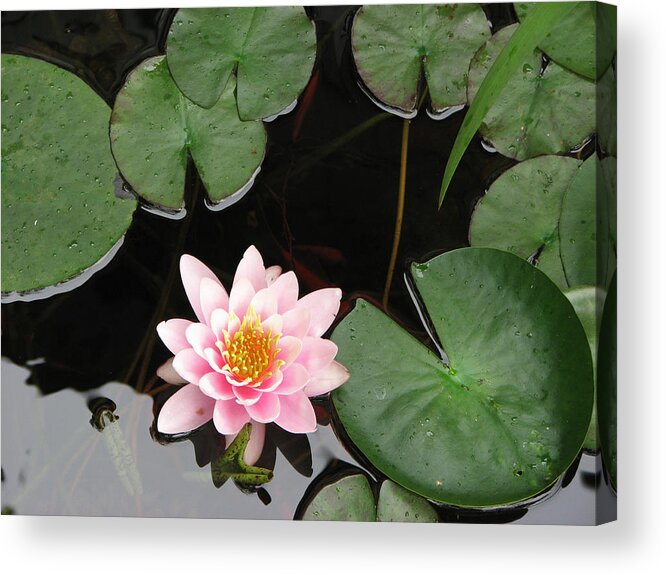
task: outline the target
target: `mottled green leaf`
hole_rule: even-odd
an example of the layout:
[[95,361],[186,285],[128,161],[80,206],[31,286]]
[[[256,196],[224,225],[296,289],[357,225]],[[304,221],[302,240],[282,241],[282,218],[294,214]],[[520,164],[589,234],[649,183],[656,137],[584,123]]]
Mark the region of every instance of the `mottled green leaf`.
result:
[[492,247],[513,253],[524,259],[530,259],[562,289],[568,288],[560,255],[560,233],[558,228],[563,198],[581,163],[574,159],[556,156],[543,156],[520,163],[503,173],[490,187],[485,196],[480,199],[472,216],[470,228],[470,245],[481,247]]
[[91,88],[75,75],[47,62],[18,55],[2,55],[2,292],[25,292],[39,289],[71,279],[100,260],[122,237],[130,224],[136,203],[133,199],[121,199],[115,195],[117,172],[109,146],[108,135],[109,108]]
[[416,4],[412,5],[364,5],[355,15],[352,32],[352,48],[357,69],[363,82],[377,100],[404,115],[414,116],[416,109],[422,70],[425,76],[432,110],[437,115],[452,106],[464,105],[467,101],[466,86],[469,63],[476,51],[490,35],[487,18],[478,4]]
[[608,242],[600,243],[597,231],[600,223],[608,226],[608,222],[602,222],[603,214],[597,210],[597,195],[604,192],[596,188],[603,183],[602,179],[597,177],[600,172],[599,160],[595,154],[583,163],[571,181],[563,199],[559,225],[559,232],[561,239],[560,250],[563,268],[569,286],[596,285],[606,286],[605,270],[597,264],[608,260],[607,252],[609,247]]
[[212,108],[206,110],[185,98],[173,81],[164,57],[149,58],[131,72],[115,101],[111,124],[111,144],[116,161],[124,177],[139,195],[153,204],[172,209],[182,208],[188,152],[192,157],[211,201],[216,202],[231,198],[252,181],[263,160],[266,141],[265,130],[261,121],[244,122],[239,119],[234,100],[234,79],[228,82],[223,94]]
[[[542,70],[542,53],[536,50],[525,58],[488,111],[479,129],[480,133],[503,155],[520,160],[544,154],[566,153],[582,144],[595,130],[595,107],[596,87],[594,83],[551,62]],[[472,61],[469,73],[468,98],[472,103],[481,83],[488,73],[493,63],[518,27],[517,23],[499,31],[481,48]]]
[[315,29],[302,7],[281,6],[271,7],[182,8],[178,11],[170,28],[167,43],[167,56],[169,67],[178,86],[187,97],[201,106],[208,108],[216,103],[235,74],[237,81],[236,98],[240,117],[245,120],[265,118],[277,114],[294,102],[309,80],[314,63],[316,48]]
[[[599,321],[604,302],[605,292],[598,288],[588,286],[573,288],[564,292],[573,306],[584,329],[589,345],[595,377],[595,399],[596,397],[596,379],[597,349]],[[597,414],[596,401],[592,413],[590,423],[583,447],[589,450],[594,450],[598,448]]]
[[502,505],[525,500],[546,489],[568,468],[580,451],[590,420],[593,400],[592,365],[586,336],[571,304],[544,273],[512,254],[490,249],[466,248],[446,253],[411,269],[415,286],[447,359],[446,363],[376,308],[362,299],[335,329],[332,338],[339,347],[338,359],[350,370],[351,379],[333,393],[334,404],[346,433],[371,464],[393,481],[426,498],[461,506],[481,507]]
[[376,506],[373,493],[368,480],[365,475],[359,473],[345,476],[330,484],[322,486],[313,499],[307,506],[302,515],[302,520],[349,521],[357,521],[372,522],[376,521]]
[[[578,1],[573,8],[550,32],[539,44],[540,49],[556,62],[572,71],[591,79],[598,79],[610,65],[616,49],[617,35],[617,10],[616,6],[599,2]],[[518,18],[523,21],[539,4],[531,2],[527,3],[520,2],[514,4]]]
[[437,522],[438,518],[435,510],[425,499],[388,480],[382,482],[377,502],[368,478],[362,473],[355,472],[333,479],[325,477],[319,481],[319,485],[315,484],[315,491],[300,514],[300,518],[304,520],[336,521],[395,522]]
[[383,522],[415,522],[428,523],[437,522],[438,518],[436,512],[433,508],[426,500],[419,496],[386,479],[381,485],[377,506],[377,520]]

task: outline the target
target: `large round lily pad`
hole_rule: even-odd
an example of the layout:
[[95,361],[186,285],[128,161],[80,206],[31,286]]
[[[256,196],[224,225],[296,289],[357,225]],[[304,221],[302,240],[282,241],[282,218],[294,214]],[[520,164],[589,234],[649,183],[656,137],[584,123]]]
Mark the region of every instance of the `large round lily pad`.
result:
[[362,80],[378,101],[407,115],[415,115],[422,71],[424,73],[433,112],[438,113],[451,106],[464,105],[467,101],[466,87],[469,64],[475,53],[490,35],[487,18],[478,4],[415,4],[411,5],[364,5],[355,15],[352,32],[352,48],[357,69]]
[[124,177],[138,194],[150,202],[166,208],[179,209],[183,203],[183,192],[188,156],[190,152],[211,201],[219,202],[232,196],[250,182],[260,166],[264,156],[266,135],[262,121],[243,122],[239,119],[234,97],[235,82],[233,78],[228,81],[223,94],[212,108],[206,110],[185,98],[173,81],[163,56],[147,59],[131,72],[115,101],[111,124],[111,141],[114,157]]
[[[540,43],[539,47],[553,60],[572,71],[591,79],[597,79],[609,66],[616,50],[617,6],[595,2],[577,2],[575,7],[564,17]],[[538,4],[531,2],[520,2],[514,4],[518,18],[522,21]]]
[[485,196],[480,199],[473,214],[470,227],[470,245],[481,247],[492,247],[513,253],[524,259],[530,259],[562,289],[568,288],[560,254],[560,234],[558,228],[563,198],[581,163],[575,159],[557,156],[543,156],[520,163],[503,173],[490,187]]
[[237,93],[238,113],[244,121],[264,118],[277,114],[294,102],[309,80],[316,56],[316,40],[314,24],[310,21],[302,7],[267,7],[185,8],[178,11],[170,28],[167,43],[167,55],[169,67],[178,86],[189,99],[206,108],[213,106],[224,92],[235,73],[237,80]]
[[[582,144],[595,130],[595,83],[573,73],[551,61],[541,73],[542,57],[541,51],[535,50],[509,81],[487,114],[479,131],[502,155],[521,160],[544,154],[566,153]],[[468,101],[473,100],[480,85],[496,58],[518,26],[514,24],[500,30],[476,54],[470,65],[468,89]]]
[[108,141],[109,107],[89,86],[75,75],[47,62],[19,55],[2,55],[2,292],[25,292],[50,286],[72,278],[99,261],[121,238],[130,224],[136,203],[133,199],[121,199],[115,195],[117,172]]
[[331,480],[325,477],[320,481],[320,485],[315,485],[315,492],[300,513],[300,518],[304,520],[334,521],[397,522],[437,522],[437,513],[426,500],[388,480],[382,481],[377,500],[367,477],[359,471]]
[[592,365],[586,336],[571,304],[546,275],[515,255],[491,249],[465,248],[443,254],[425,263],[412,265],[413,280],[432,327],[448,358],[445,362],[371,304],[361,300],[335,329],[332,338],[339,347],[338,359],[350,370],[351,379],[333,393],[334,405],[347,434],[372,465],[400,485],[427,498],[459,506],[480,507],[504,505],[528,499],[549,487],[570,465],[580,451],[589,424],[593,400]]

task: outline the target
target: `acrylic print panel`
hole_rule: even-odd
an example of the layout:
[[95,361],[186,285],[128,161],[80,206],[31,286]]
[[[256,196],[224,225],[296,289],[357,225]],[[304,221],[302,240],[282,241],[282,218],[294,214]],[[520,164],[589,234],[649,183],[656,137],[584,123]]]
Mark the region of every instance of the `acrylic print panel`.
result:
[[2,512],[8,514],[429,522],[596,524],[614,519],[616,503],[616,262],[615,8],[601,3],[451,4],[2,12]]

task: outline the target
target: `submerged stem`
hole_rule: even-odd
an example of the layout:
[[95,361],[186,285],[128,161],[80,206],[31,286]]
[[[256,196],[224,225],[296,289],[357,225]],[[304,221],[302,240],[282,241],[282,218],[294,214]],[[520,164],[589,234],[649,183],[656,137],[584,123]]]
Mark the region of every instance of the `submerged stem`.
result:
[[399,185],[397,209],[392,250],[385,284],[382,302],[385,309],[387,308],[390,289],[392,283],[400,240],[404,210],[406,182],[407,160],[410,120],[404,118],[403,122]]

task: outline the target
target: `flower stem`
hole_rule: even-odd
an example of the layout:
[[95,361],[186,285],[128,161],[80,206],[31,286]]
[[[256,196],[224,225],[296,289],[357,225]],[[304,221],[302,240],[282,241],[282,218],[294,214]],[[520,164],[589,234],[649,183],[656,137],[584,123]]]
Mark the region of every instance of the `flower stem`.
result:
[[399,185],[397,209],[392,250],[385,284],[382,302],[385,309],[387,309],[390,290],[392,283],[400,240],[403,220],[405,197],[407,162],[410,120],[404,118],[403,123]]

